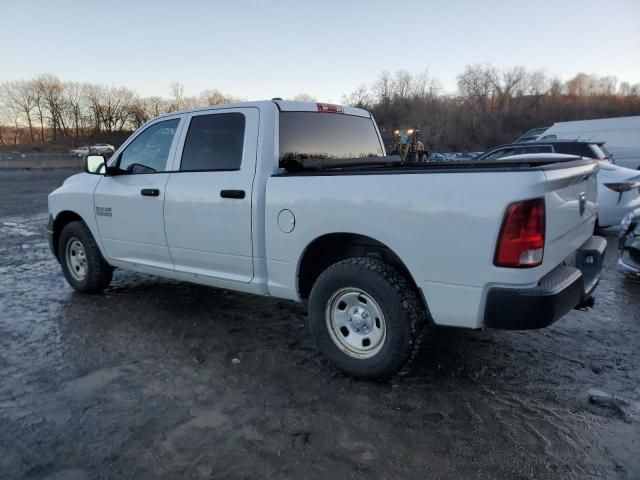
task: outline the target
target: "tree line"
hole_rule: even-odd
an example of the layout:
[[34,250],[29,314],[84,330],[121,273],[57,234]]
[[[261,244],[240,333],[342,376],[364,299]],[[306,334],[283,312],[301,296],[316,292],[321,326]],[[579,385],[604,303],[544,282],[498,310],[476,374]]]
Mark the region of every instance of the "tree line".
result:
[[[457,78],[457,92],[445,93],[441,82],[426,71],[413,73],[403,70],[392,73],[384,70],[372,84],[364,84],[342,98],[343,103],[372,110],[385,138],[396,128],[417,128],[430,151],[449,151],[482,150],[501,143],[508,143],[530,128],[548,126],[553,122],[615,116],[640,115],[640,84],[620,83],[614,76],[599,76],[580,73],[565,82],[542,71],[515,67],[500,70],[490,65],[477,64],[466,66]],[[63,81],[51,74],[43,74],[31,79],[0,83],[0,145],[40,144],[50,141],[66,140],[133,131],[151,118],[180,109],[229,103],[241,100],[214,89],[206,90],[195,96],[185,96],[183,84],[177,81],[170,84],[168,97],[142,97],[129,88]],[[311,94],[298,94],[294,100],[315,100]]]
[[531,71],[519,66],[500,70],[490,65],[467,65],[457,77],[457,91],[453,94],[444,94],[441,82],[426,71],[416,74],[403,70],[392,73],[384,70],[374,83],[362,85],[342,99],[344,103],[365,108],[372,111],[385,137],[389,138],[395,128],[416,128],[420,130],[420,137],[430,151],[467,151],[484,150],[493,146],[511,142],[530,128],[550,126],[555,122],[596,118],[640,115],[640,83],[619,82],[614,76],[600,76],[581,73],[566,81],[552,77],[542,70]]
[[85,137],[98,134],[108,137],[112,133],[133,131],[151,118],[180,109],[235,102],[239,100],[214,89],[206,90],[195,96],[184,96],[184,86],[179,82],[172,82],[169,87],[170,97],[142,97],[129,88],[63,81],[51,74],[43,74],[33,79],[0,83],[0,145],[40,144],[53,140]]

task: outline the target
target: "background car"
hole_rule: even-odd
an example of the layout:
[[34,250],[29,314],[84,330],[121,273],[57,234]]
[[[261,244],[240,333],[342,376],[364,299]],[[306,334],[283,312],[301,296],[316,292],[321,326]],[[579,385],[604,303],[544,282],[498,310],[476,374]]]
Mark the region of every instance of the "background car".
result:
[[532,141],[536,140],[539,136],[545,132],[549,127],[539,127],[527,131],[515,140],[514,143],[520,143]]
[[607,163],[601,163],[598,175],[598,225],[601,227],[618,226],[627,213],[640,207],[640,176],[638,170],[631,169]]
[[103,155],[108,157],[112,155],[115,151],[115,147],[112,145],[103,143],[99,143],[91,146],[85,145],[79,147],[71,150],[69,152],[77,156],[86,156],[90,154],[98,154]]
[[[637,170],[617,166],[607,162],[601,162],[599,171],[597,175],[598,189],[597,203],[598,215],[597,227],[605,228],[619,225],[622,220],[628,212],[640,208],[640,177]],[[541,158],[559,158],[574,159],[579,157],[574,155],[558,154],[532,153],[497,157],[499,161],[523,160]]]
[[489,150],[485,153],[477,158],[479,160],[496,160],[502,157],[525,154],[546,153],[556,153],[574,155],[604,161],[611,162],[611,158],[604,146],[604,142],[594,141],[557,140],[553,141],[537,142],[518,143],[499,146]]
[[634,169],[640,169],[640,115],[624,117],[609,118],[563,122],[558,122],[537,137],[536,142],[560,139],[596,139],[606,142],[607,147],[618,165]]
[[621,233],[619,246],[621,251],[620,257],[617,264],[626,271],[631,273],[640,274],[640,209],[627,213],[621,224]]
[[85,145],[84,145],[77,148],[70,150],[70,153],[76,156],[85,156],[95,152],[89,146]]
[[112,145],[104,143],[97,143],[99,144],[92,145],[90,148],[95,152],[99,154],[108,155],[110,155],[109,156],[115,152],[115,147]]

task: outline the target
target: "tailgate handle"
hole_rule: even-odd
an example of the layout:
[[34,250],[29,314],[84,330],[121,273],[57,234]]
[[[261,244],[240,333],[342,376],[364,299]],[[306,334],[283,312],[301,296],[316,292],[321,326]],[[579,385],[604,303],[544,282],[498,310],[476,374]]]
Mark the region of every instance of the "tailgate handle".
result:
[[245,198],[245,191],[243,190],[236,190],[230,189],[228,190],[221,190],[220,195],[222,198],[243,199]]
[[140,193],[142,194],[140,195],[147,196],[158,197],[160,193],[159,189],[142,189]]

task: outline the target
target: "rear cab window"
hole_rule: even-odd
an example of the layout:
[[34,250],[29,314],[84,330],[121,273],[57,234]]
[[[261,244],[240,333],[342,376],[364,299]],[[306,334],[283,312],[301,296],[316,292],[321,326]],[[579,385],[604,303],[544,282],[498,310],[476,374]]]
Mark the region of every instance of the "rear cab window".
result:
[[384,156],[384,151],[373,121],[370,117],[364,117],[339,113],[282,111],[279,116],[279,144],[280,148],[279,165],[283,168],[294,163],[298,160],[311,159],[349,159]]

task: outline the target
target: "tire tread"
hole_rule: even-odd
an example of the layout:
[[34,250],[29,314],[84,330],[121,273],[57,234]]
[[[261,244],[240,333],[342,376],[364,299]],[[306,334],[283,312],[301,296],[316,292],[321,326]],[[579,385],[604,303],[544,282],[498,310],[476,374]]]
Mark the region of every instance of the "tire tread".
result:
[[[98,246],[88,226],[83,221],[73,221],[65,225],[61,233],[58,248],[59,257],[65,277],[72,287],[78,291],[84,293],[99,293],[109,286],[112,280],[113,268],[106,261],[102,255]],[[88,270],[87,277],[84,282],[80,283],[71,277],[66,268],[65,249],[67,238],[72,235],[77,236],[83,244],[86,253],[88,265]]]
[[[398,295],[405,317],[408,321],[409,336],[407,345],[402,346],[399,351],[392,352],[393,359],[383,370],[369,371],[349,371],[348,373],[354,377],[366,379],[387,379],[400,371],[404,371],[415,357],[419,350],[422,342],[423,332],[427,317],[416,290],[405,277],[392,266],[376,258],[368,257],[354,257],[336,263],[326,269],[318,278],[312,289],[310,297],[310,309],[314,301],[318,287],[324,279],[338,275],[346,269],[350,270],[354,268],[361,269],[377,276],[385,282]],[[338,367],[330,357],[329,362]]]

